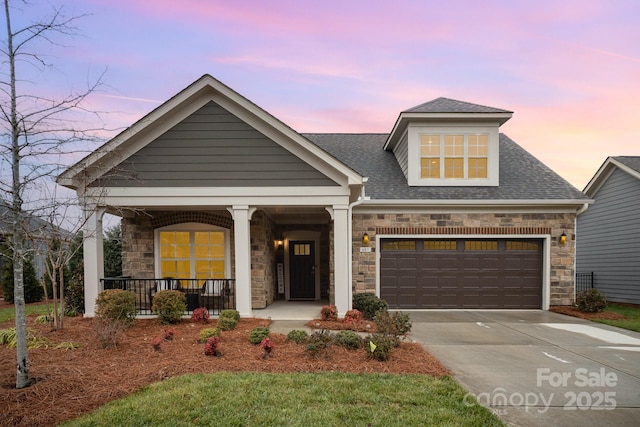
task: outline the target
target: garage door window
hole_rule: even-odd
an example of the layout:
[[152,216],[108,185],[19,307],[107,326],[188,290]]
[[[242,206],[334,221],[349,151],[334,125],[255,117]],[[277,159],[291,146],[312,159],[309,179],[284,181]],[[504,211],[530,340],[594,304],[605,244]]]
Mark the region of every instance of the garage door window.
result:
[[429,240],[423,242],[424,246],[424,250],[457,250],[457,242],[454,240]]
[[506,241],[506,250],[521,251],[539,251],[539,245],[537,242],[515,241]]
[[404,240],[402,241],[386,241],[382,243],[382,249],[386,251],[391,251],[395,250],[400,251],[416,251],[416,241],[412,240]]
[[498,241],[465,241],[465,251],[498,251]]

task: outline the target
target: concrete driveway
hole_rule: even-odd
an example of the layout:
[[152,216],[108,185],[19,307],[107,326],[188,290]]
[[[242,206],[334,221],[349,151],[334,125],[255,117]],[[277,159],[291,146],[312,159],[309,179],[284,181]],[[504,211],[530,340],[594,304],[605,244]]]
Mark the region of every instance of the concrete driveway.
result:
[[457,380],[484,405],[488,407],[510,426],[585,426],[589,425],[640,426],[640,334],[546,311],[430,311],[410,313],[413,323],[412,338],[421,343],[435,356],[450,369]]

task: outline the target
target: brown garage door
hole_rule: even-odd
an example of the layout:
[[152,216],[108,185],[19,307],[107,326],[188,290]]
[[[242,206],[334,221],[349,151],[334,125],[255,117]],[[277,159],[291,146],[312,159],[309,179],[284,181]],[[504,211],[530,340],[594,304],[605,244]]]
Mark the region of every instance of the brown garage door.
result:
[[381,243],[380,279],[381,297],[389,303],[390,308],[405,309],[438,308],[542,308],[542,241],[529,239],[383,239]]

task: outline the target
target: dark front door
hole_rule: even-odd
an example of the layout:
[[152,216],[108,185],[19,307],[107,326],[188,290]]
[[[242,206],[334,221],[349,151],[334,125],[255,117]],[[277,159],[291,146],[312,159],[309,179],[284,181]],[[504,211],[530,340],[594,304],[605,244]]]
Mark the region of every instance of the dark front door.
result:
[[316,276],[315,271],[315,248],[314,241],[292,241],[289,245],[290,277],[290,299],[315,299],[315,290],[316,286],[315,279]]

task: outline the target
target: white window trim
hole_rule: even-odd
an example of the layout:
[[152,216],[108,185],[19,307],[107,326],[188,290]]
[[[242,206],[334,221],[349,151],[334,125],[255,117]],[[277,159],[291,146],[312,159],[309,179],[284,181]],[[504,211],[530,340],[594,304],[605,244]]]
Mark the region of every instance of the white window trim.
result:
[[[445,126],[408,126],[408,150],[409,154],[408,169],[408,182],[410,186],[499,186],[499,137],[498,126],[493,126],[474,124],[467,125]],[[421,178],[421,161],[420,134],[459,135],[465,135],[465,171],[467,167],[467,140],[466,136],[476,134],[489,134],[488,151],[488,178]],[[441,170],[444,171],[444,164],[440,164]]]
[[[224,232],[224,237],[225,241],[224,246],[224,259],[225,265],[224,270],[225,278],[230,278],[231,265],[230,240],[229,242],[230,235],[229,230],[225,228],[201,223],[182,223],[158,228],[154,230],[154,249],[155,277],[157,278],[161,277],[160,241],[159,237],[160,231],[186,231],[190,232],[207,231],[220,231]],[[190,278],[195,278],[194,250],[194,246],[192,241],[190,250],[191,266]]]

